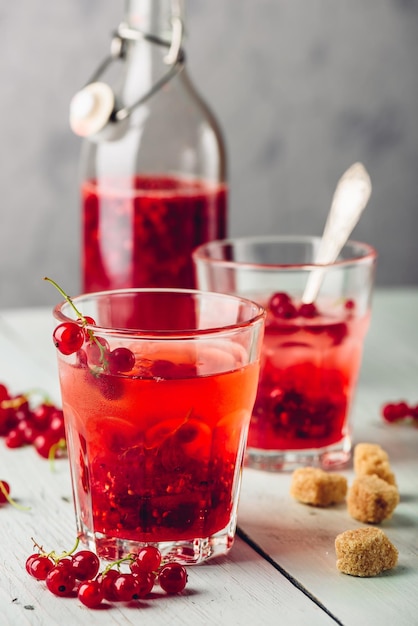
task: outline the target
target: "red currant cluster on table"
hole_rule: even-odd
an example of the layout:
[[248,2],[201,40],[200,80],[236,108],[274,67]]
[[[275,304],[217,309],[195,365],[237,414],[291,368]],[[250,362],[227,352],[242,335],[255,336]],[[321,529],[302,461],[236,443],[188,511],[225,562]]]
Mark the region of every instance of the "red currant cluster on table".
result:
[[410,421],[418,426],[418,405],[411,405],[404,401],[387,403],[382,407],[382,417],[386,422],[391,423],[402,421]]
[[[177,594],[184,590],[188,578],[186,568],[181,564],[174,562],[163,562],[160,551],[154,546],[150,545],[142,548],[136,553],[108,565],[100,572],[100,561],[96,554],[88,550],[74,551],[58,556],[54,553],[45,553],[41,548],[39,553],[32,554],[26,561],[26,570],[31,576],[40,581],[45,581],[47,589],[57,596],[66,597],[76,597],[88,608],[98,607],[103,601],[114,602],[126,602],[148,598],[157,583],[163,591],[169,594]],[[127,571],[122,571],[122,565],[127,566]]]
[[43,401],[35,407],[31,406],[30,398],[31,394],[24,394],[12,395],[4,384],[0,384],[0,436],[4,437],[6,446],[10,448],[17,448],[27,445],[32,445],[43,458],[55,458],[61,456],[66,450],[64,419],[62,410],[51,403]]

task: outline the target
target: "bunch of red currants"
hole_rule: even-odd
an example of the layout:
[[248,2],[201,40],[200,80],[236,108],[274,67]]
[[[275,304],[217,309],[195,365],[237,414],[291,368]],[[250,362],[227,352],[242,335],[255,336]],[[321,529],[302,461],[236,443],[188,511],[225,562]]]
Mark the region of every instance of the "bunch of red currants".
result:
[[[26,562],[26,570],[33,578],[45,582],[49,591],[58,596],[64,597],[77,596],[81,603],[90,608],[98,607],[104,600],[110,602],[128,602],[145,598],[150,595],[155,585],[158,584],[162,590],[169,594],[178,594],[185,588],[188,578],[186,569],[183,565],[173,561],[164,562],[158,548],[151,544],[142,548],[136,553],[108,565],[100,572],[100,561],[96,554],[89,550],[67,553],[57,557],[54,553],[44,553],[42,550],[29,556]],[[128,571],[121,571],[122,564],[128,565]]]
[[9,390],[5,384],[0,384],[0,436],[4,437],[6,446],[10,448],[17,448],[27,445],[32,445],[42,458],[56,458],[64,454],[66,449],[65,430],[63,412],[52,403],[43,401],[33,408],[30,401],[30,394],[11,394]]

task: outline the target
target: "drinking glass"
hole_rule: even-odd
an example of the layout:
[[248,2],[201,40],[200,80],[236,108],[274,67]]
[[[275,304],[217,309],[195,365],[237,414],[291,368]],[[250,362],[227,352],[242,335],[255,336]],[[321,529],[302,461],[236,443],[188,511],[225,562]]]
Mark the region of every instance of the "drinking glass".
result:
[[81,330],[82,345],[73,345],[73,350],[57,349],[59,372],[78,533],[82,541],[104,559],[115,560],[137,551],[142,545],[156,545],[165,556],[184,563],[196,563],[227,552],[233,543],[244,450],[257,387],[265,311],[257,304],[238,297],[192,290],[152,289],[131,289],[94,293],[75,297],[56,306],[53,313],[59,326],[65,323],[74,336]]
[[[307,465],[318,466],[327,469],[343,466],[350,460],[352,443],[350,412],[360,368],[364,339],[369,325],[376,258],[376,251],[368,244],[348,241],[335,262],[326,266],[314,265],[320,238],[309,236],[274,236],[230,239],[200,245],[193,254],[199,288],[238,295],[258,301],[267,311],[259,386],[249,431],[246,464],[252,467],[268,470],[288,470]],[[314,272],[320,272],[322,280],[319,293],[314,302],[304,302],[303,297],[308,278]]]

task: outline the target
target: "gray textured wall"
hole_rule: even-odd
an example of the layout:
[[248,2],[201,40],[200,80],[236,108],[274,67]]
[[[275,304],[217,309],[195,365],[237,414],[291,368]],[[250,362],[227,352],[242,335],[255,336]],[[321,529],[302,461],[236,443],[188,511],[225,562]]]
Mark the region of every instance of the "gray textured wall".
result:
[[[231,194],[230,231],[233,235],[275,232],[321,233],[336,180],[353,161],[362,160],[371,174],[375,192],[354,235],[376,246],[379,253],[378,283],[383,284],[418,284],[418,0],[187,0],[189,70],[197,86],[216,112],[224,130],[229,152]],[[77,179],[78,139],[72,135],[67,124],[69,100],[108,51],[110,33],[122,18],[123,0],[24,0],[3,2],[0,8],[0,194],[1,202],[0,255],[0,307],[56,302],[56,294],[41,279],[44,274],[52,275],[74,294],[79,289],[79,225]]]

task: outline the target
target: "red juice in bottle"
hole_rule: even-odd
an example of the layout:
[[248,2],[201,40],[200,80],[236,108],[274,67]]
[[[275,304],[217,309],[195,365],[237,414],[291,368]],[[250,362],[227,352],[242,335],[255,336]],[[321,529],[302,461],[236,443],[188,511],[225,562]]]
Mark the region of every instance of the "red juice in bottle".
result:
[[[242,453],[256,392],[259,364],[255,363],[238,367],[230,348],[226,351],[208,348],[205,371],[196,372],[195,350],[174,349],[163,343],[158,348],[150,347],[149,352],[136,355],[135,369],[127,375],[98,374],[81,358],[60,362],[60,376],[69,450],[72,459],[79,460],[71,469],[80,535],[87,541],[93,537],[100,557],[111,558],[118,556],[116,542],[169,542],[207,537],[228,526],[240,479],[241,463],[236,461]],[[215,370],[219,370],[219,359],[225,364],[225,372],[211,374],[211,361]]]
[[227,191],[225,184],[213,184],[200,180],[163,175],[159,176],[137,176],[133,179],[117,179],[87,180],[82,186],[83,286],[84,292],[133,287],[170,287],[193,288],[195,284],[191,255],[192,250],[201,243],[214,239],[225,238],[226,232]]
[[340,443],[348,435],[348,416],[361,362],[364,339],[369,323],[369,314],[357,318],[349,307],[324,304],[311,316],[297,313],[298,305],[291,304],[292,310],[289,316],[276,317],[267,307],[268,312],[263,345],[259,386],[248,436],[248,447],[255,450],[299,450],[320,449]]

